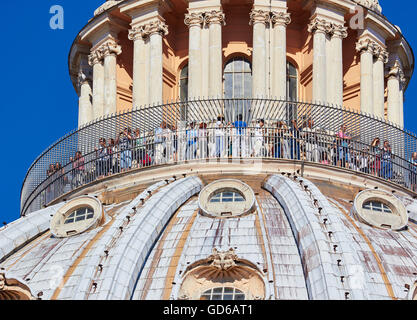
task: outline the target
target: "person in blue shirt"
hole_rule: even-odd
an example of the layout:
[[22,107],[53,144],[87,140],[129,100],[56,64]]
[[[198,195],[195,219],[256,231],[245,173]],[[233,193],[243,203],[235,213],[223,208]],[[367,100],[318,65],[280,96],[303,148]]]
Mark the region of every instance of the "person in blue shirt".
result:
[[233,123],[234,130],[235,136],[233,140],[233,157],[246,157],[247,153],[246,146],[247,145],[246,140],[247,139],[246,134],[247,122],[243,121],[243,117],[241,114],[238,116],[238,120]]
[[186,132],[187,145],[186,148],[186,158],[187,160],[191,159],[195,159],[196,155],[197,148],[198,131],[194,128],[195,124],[194,122],[190,122],[190,127]]

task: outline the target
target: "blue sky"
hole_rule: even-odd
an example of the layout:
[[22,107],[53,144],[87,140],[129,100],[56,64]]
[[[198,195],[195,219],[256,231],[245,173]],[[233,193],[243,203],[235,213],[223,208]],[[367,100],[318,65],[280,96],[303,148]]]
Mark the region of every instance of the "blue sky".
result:
[[[36,157],[51,144],[77,126],[78,112],[78,98],[74,90],[68,74],[68,52],[76,35],[92,16],[94,11],[105,0],[45,0],[39,1],[24,0],[20,1],[5,1],[2,5],[3,16],[0,20],[0,29],[4,32],[0,57],[2,71],[0,81],[3,122],[0,131],[4,141],[3,154],[0,158],[3,182],[0,187],[3,198],[0,214],[0,223],[13,221],[19,217],[20,203],[20,189],[27,170]],[[417,1],[407,1],[407,10],[397,10],[398,6],[397,1],[389,0],[380,0],[384,14],[392,22],[399,25],[413,48],[417,51],[417,32],[413,7],[417,8]],[[416,78],[413,78],[406,94],[405,107],[405,124],[407,129],[417,133],[417,111],[413,104],[417,101]],[[65,11],[64,30],[52,30],[49,26],[51,15],[49,11],[52,5],[61,5]]]

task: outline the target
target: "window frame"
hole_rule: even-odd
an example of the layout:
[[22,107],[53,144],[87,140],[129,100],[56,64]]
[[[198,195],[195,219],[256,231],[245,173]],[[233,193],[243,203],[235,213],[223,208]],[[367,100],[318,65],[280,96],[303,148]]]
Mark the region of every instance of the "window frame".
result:
[[[246,300],[246,294],[241,290],[235,287],[227,286],[223,286],[219,287],[213,287],[202,292],[200,296],[201,301],[202,300],[213,301],[242,301]],[[227,295],[232,297],[232,299],[225,299],[223,298]],[[221,299],[219,299],[213,300],[213,296],[221,297]],[[243,296],[243,299],[236,299],[235,300],[236,296]],[[228,291],[232,290],[232,292],[226,292],[227,289]],[[203,299],[203,297],[209,298],[207,299]],[[220,291],[219,293],[219,289],[221,289]]]

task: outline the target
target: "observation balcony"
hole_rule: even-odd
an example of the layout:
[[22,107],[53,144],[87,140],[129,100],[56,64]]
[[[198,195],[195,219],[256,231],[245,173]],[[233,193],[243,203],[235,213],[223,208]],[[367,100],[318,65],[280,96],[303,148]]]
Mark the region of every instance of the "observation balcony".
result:
[[[218,99],[180,102],[142,108],[109,116],[88,124],[66,135],[43,152],[33,163],[27,173],[21,191],[21,215],[25,215],[40,209],[66,194],[100,180],[131,171],[139,171],[145,168],[194,162],[221,161],[230,162],[249,159],[275,161],[284,160],[296,163],[317,163],[328,168],[339,167],[389,182],[412,191],[416,191],[416,167],[411,160],[413,152],[417,152],[417,136],[377,117],[333,106],[290,101],[259,99]],[[386,140],[390,146],[383,149]],[[106,142],[100,145],[99,141],[104,138]],[[373,143],[377,137],[380,145]],[[219,114],[223,119],[218,123]]]

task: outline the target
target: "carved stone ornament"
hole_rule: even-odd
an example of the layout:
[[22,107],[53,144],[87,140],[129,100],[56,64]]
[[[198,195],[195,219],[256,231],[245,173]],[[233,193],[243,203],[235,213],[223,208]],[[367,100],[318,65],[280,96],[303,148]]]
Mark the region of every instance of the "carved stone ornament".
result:
[[250,25],[253,25],[257,23],[262,23],[266,24],[270,22],[270,13],[267,11],[257,9],[253,9],[250,14]]
[[374,47],[374,56],[379,60],[383,62],[384,64],[388,62],[389,54],[383,47],[377,44],[375,44]]
[[331,25],[332,31],[332,35],[335,37],[339,37],[337,38],[343,39],[347,37],[348,35],[347,31],[347,27],[344,26],[340,24],[336,24],[332,23]]
[[357,52],[358,52],[362,53],[363,51],[368,52],[373,54],[375,53],[375,49],[377,45],[376,42],[373,41],[369,39],[362,39],[357,42],[356,47]]
[[0,291],[4,290],[6,284],[5,281],[5,275],[4,273],[0,273]]
[[214,24],[218,24],[225,25],[225,14],[221,11],[211,10],[213,11],[206,12],[204,16],[205,22],[207,25]]
[[382,8],[380,5],[378,0],[353,0],[353,1],[370,9],[376,11],[380,13],[382,12]]
[[144,31],[144,26],[136,26],[138,27],[133,27],[130,31],[129,29],[128,39],[132,41],[134,41],[145,38],[146,36],[145,29]]
[[4,272],[0,272],[0,301],[3,300],[35,300],[31,293],[29,288],[24,284],[15,279],[7,278]]
[[387,75],[387,78],[390,79],[397,78],[399,81],[403,76],[404,78],[404,74],[401,68],[400,64],[398,60],[396,60],[393,66],[391,66]]
[[178,299],[179,300],[190,300],[190,297],[186,294],[181,295]]
[[313,19],[308,26],[308,32],[313,33],[320,32],[326,34],[331,34],[333,31],[333,24],[328,21],[324,19],[321,19],[316,17],[316,18]]
[[291,23],[291,18],[289,13],[281,12],[272,12],[272,16],[271,20],[274,25],[286,26]]
[[91,81],[91,79],[89,73],[84,70],[81,67],[78,74],[78,87],[80,87],[87,82]]
[[95,50],[94,49],[88,57],[88,62],[90,66],[94,66],[96,64],[101,63],[101,62],[103,58],[101,51],[98,49]]
[[202,13],[200,12],[193,12],[185,15],[185,18],[184,23],[189,27],[197,26],[201,26],[204,22],[204,18]]
[[168,26],[163,22],[159,20],[155,20],[157,21],[153,21],[143,26],[143,31],[144,37],[147,37],[152,35],[153,34],[161,34],[159,35],[164,36],[168,35],[169,31],[168,30]]
[[99,48],[103,57],[105,57],[111,55],[119,55],[122,53],[122,49],[120,45],[118,45],[116,41],[112,40],[109,40]]
[[236,266],[236,261],[239,259],[232,248],[227,251],[221,252],[214,248],[212,254],[208,259],[213,261],[211,264],[211,266],[223,271],[226,271]]
[[96,16],[104,12],[114,6],[121,2],[123,0],[108,0],[98,8],[95,10],[94,15],[95,16]]

